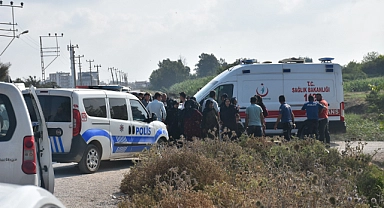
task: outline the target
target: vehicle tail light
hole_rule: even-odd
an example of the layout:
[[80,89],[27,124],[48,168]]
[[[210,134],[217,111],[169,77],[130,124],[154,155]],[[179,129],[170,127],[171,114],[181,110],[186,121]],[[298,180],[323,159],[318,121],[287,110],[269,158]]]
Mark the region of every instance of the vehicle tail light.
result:
[[76,136],[80,134],[81,130],[81,124],[82,126],[81,120],[81,116],[79,110],[75,109],[73,109],[73,136]]
[[35,141],[33,136],[25,136],[23,142],[23,154],[22,169],[24,173],[29,174],[36,174],[36,148]]
[[341,102],[340,105],[340,120],[343,121],[344,121],[344,102]]

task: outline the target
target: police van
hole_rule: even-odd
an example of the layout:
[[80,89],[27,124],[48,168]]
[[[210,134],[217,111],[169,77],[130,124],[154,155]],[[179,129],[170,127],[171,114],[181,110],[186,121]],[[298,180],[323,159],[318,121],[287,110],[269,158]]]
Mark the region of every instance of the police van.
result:
[[57,162],[77,162],[82,173],[92,173],[97,171],[102,160],[106,160],[135,157],[145,149],[158,142],[168,141],[168,133],[165,124],[156,120],[155,115],[150,115],[146,109],[136,97],[128,93],[105,90],[81,89],[68,89],[57,88],[53,89],[37,89],[36,93],[40,102],[48,128],[48,132],[51,143],[52,159]]
[[267,125],[266,134],[282,134],[281,126],[276,130],[273,129],[279,113],[280,104],[278,100],[279,95],[285,95],[287,103],[291,105],[295,118],[296,128],[292,132],[297,134],[297,130],[301,128],[306,118],[306,112],[300,109],[304,103],[308,101],[308,96],[321,93],[323,98],[330,104],[328,108],[330,132],[345,132],[346,128],[344,118],[344,98],[341,65],[332,62],[333,58],[320,58],[321,63],[306,63],[301,59],[286,59],[274,64],[269,62],[263,63],[256,63],[246,60],[241,64],[228,69],[214,78],[194,95],[199,103],[207,98],[211,90],[216,91],[217,98],[220,98],[222,94],[226,93],[230,97],[236,97],[240,108],[240,115],[243,120],[245,117],[245,110],[250,104],[250,97],[257,95],[261,96],[269,114],[266,118]]
[[[50,142],[42,111],[40,107],[38,98],[34,92],[33,86],[30,91],[23,96],[20,90],[15,84],[0,82],[0,173],[0,183],[8,183],[22,185],[32,185],[39,186],[46,189],[52,193],[54,192],[54,173],[52,165],[52,161],[50,147]],[[27,106],[28,104],[33,110],[33,114],[29,113]],[[33,118],[39,125],[34,126],[30,118]]]

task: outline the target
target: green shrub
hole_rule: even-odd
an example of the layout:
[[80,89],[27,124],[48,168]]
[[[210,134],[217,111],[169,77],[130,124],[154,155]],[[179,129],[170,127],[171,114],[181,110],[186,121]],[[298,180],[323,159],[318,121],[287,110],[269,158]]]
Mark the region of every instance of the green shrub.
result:
[[[355,114],[351,113],[347,113],[346,115],[345,113],[346,129],[347,127],[346,132],[347,133],[342,135],[343,138],[353,139],[351,138],[359,139],[363,141],[384,141],[384,135],[381,129],[380,130],[381,124],[374,116],[370,116],[369,118],[364,118],[360,115]],[[340,137],[340,135],[334,135],[334,138]]]
[[181,92],[185,92],[188,96],[193,96],[196,92],[214,78],[212,77],[214,76],[210,76],[206,77],[187,80],[182,82],[178,83],[175,84],[170,87],[168,93],[175,94],[177,94]]
[[345,81],[343,85],[344,91],[349,92],[361,92],[370,91],[371,89],[370,85],[377,85],[384,84],[384,77],[377,77],[375,78],[359,79],[351,81]]
[[[380,197],[384,195],[384,175],[383,170],[379,169],[378,167],[374,165],[370,165],[365,169],[366,171],[359,175],[357,182],[357,186],[360,193],[370,199],[374,198],[378,200],[380,199]],[[375,204],[370,200],[371,205],[374,206]]]

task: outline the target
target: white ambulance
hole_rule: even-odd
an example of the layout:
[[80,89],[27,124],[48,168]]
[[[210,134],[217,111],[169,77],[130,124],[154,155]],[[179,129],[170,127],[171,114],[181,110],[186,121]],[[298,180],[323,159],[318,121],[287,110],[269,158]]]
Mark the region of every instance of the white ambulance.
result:
[[269,114],[266,118],[267,125],[266,134],[282,134],[282,129],[274,130],[273,127],[279,113],[279,108],[280,104],[277,98],[281,95],[285,95],[287,103],[291,105],[295,118],[296,128],[292,132],[297,134],[297,130],[301,128],[306,118],[306,112],[301,110],[304,103],[308,101],[308,96],[321,93],[323,97],[329,104],[328,110],[331,132],[340,132],[344,133],[346,129],[344,118],[344,101],[342,75],[341,65],[330,62],[334,59],[332,58],[320,58],[321,63],[303,63],[303,60],[295,59],[288,59],[276,64],[268,63],[256,63],[245,61],[241,64],[228,69],[217,76],[213,79],[194,95],[199,103],[208,97],[210,91],[215,89],[217,98],[220,98],[222,94],[226,93],[230,97],[236,97],[240,110],[240,115],[243,120],[245,117],[245,110],[250,104],[250,98],[255,95],[259,95],[263,98],[263,102],[266,106]]
[[44,116],[47,124],[49,137],[51,141],[52,160],[58,162],[77,162],[82,173],[92,173],[97,171],[100,165],[101,160],[106,160],[135,157],[146,148],[150,148],[153,143],[168,141],[168,133],[165,124],[156,120],[135,96],[128,93],[104,90],[84,89],[70,89],[58,88],[54,89],[41,89],[35,90],[43,110]]

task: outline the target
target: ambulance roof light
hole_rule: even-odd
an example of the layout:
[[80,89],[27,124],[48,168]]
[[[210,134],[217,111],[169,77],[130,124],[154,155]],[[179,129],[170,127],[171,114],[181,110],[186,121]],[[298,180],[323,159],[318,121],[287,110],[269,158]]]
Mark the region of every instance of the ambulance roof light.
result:
[[243,64],[250,64],[257,63],[257,59],[244,59],[240,62]]
[[297,58],[293,57],[291,58],[287,58],[279,61],[278,63],[303,63],[306,61],[302,58]]
[[321,63],[332,63],[332,60],[334,60],[334,58],[329,57],[325,57],[323,58],[319,58],[319,61],[321,61]]

